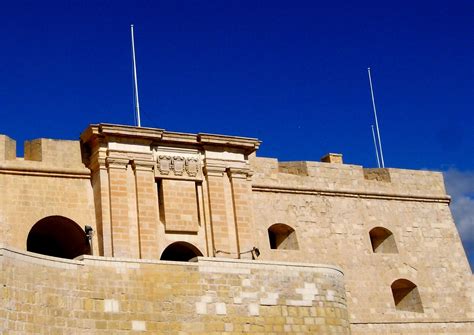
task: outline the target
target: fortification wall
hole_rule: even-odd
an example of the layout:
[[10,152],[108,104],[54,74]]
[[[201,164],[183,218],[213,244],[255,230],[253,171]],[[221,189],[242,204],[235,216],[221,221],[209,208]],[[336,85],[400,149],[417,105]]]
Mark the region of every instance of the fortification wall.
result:
[[[49,216],[60,216],[69,218],[82,228],[87,224],[95,230],[96,222],[93,193],[91,183],[90,170],[85,167],[81,160],[81,153],[79,141],[67,141],[39,139],[25,143],[25,157],[17,157],[12,150],[7,150],[8,154],[0,155],[0,240],[3,244],[25,250],[29,232],[38,221]],[[16,147],[13,140],[7,140],[10,148]],[[93,245],[97,246],[97,236],[94,236]],[[6,136],[2,136],[0,140],[5,145]]]
[[[469,266],[449,209],[449,198],[445,193],[441,173],[386,169],[381,171],[365,170],[357,166],[336,164],[299,162],[279,164],[276,160],[255,158],[251,161],[255,172],[253,179],[253,199],[255,222],[262,259],[277,259],[294,262],[318,262],[335,264],[345,270],[349,313],[353,334],[428,333],[470,332],[474,319],[472,285],[473,279]],[[397,279],[406,279],[417,285],[422,308],[416,311],[409,311],[397,308],[391,286]],[[269,228],[278,223],[288,225],[293,229],[297,242],[297,248],[272,248],[269,241]],[[382,227],[392,232],[396,249],[386,252],[374,252],[369,232],[376,227]]]
[[265,334],[349,334],[342,272],[334,267],[315,265],[272,263],[204,258],[199,258],[196,263],[187,263],[114,259],[86,256],[81,260],[63,260],[26,252],[1,248],[0,263],[1,302],[0,307],[0,329],[9,334],[132,334],[139,332],[154,334],[240,334],[244,333]]
[[[0,328],[12,334],[125,334],[140,331],[152,333],[348,333],[350,322],[353,334],[420,334],[473,333],[474,313],[474,280],[451,215],[442,175],[434,172],[391,169],[365,169],[360,166],[342,164],[342,155],[330,154],[321,162],[279,162],[275,159],[254,157],[259,145],[259,140],[216,135],[175,133],[157,129],[101,124],[87,128],[79,142],[40,139],[25,143],[25,158],[16,158],[14,141],[0,134],[0,243],[6,247],[69,258],[85,254],[112,256],[108,258],[86,256],[78,260],[63,260],[17,250],[2,249],[0,280],[1,287]],[[200,254],[230,258],[200,258],[197,263],[160,262],[155,259],[186,260]],[[341,271],[331,267],[310,265],[315,263],[334,264],[346,273],[344,290]],[[91,227],[94,233],[90,250]]]

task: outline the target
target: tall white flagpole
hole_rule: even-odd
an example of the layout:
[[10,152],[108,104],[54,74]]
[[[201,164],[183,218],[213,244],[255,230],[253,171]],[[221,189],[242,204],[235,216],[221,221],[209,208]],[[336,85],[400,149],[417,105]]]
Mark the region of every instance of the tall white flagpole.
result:
[[133,64],[134,82],[135,104],[137,123],[138,127],[141,127],[140,112],[139,102],[138,87],[137,77],[136,62],[135,55],[134,34],[134,27],[132,23],[131,28],[131,32],[132,50]]
[[374,126],[372,124],[371,126],[372,134],[373,138],[375,151],[376,155],[377,165],[378,163],[378,168],[380,168],[380,163],[378,151],[376,139],[374,130]]
[[368,73],[370,86],[372,102],[374,112],[376,128],[379,146],[381,163],[382,164],[382,168],[385,168],[383,155],[382,146],[379,128],[377,114],[376,109],[374,96],[372,82],[371,76],[370,67],[368,69]]

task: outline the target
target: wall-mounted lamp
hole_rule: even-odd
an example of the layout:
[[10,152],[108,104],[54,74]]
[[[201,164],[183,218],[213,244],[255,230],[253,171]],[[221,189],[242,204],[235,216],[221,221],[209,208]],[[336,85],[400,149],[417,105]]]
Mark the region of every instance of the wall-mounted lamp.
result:
[[92,241],[92,237],[94,233],[94,231],[92,227],[88,225],[86,225],[84,230],[85,230],[86,237],[87,239],[87,243],[88,241],[90,245]]

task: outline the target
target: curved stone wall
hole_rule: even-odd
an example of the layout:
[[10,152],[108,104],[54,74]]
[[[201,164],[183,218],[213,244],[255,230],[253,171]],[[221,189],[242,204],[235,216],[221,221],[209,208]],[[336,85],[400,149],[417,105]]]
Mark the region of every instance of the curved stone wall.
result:
[[271,334],[349,334],[349,325],[342,271],[331,266],[205,258],[200,258],[194,263],[184,263],[84,256],[79,260],[66,260],[0,247],[0,278],[1,288],[0,329],[6,334],[134,334],[138,332],[153,334],[239,334],[248,333]]

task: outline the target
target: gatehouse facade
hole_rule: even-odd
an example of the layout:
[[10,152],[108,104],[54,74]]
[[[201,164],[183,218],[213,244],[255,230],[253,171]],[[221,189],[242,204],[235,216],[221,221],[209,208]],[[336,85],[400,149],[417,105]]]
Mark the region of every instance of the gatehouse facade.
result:
[[1,283],[0,329],[6,334],[133,334],[140,332],[155,334],[320,334],[474,334],[474,280],[449,208],[450,198],[446,193],[442,173],[396,169],[370,169],[344,163],[340,154],[327,154],[318,162],[280,162],[276,159],[257,157],[260,140],[233,136],[177,133],[159,129],[106,124],[90,125],[76,141],[37,139],[25,143],[24,157],[17,157],[15,140],[0,134],[0,249]]

